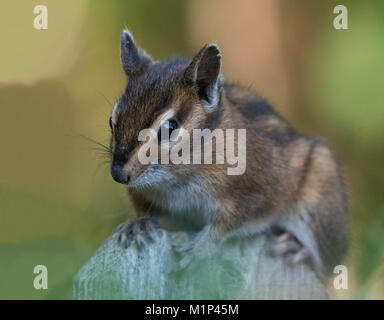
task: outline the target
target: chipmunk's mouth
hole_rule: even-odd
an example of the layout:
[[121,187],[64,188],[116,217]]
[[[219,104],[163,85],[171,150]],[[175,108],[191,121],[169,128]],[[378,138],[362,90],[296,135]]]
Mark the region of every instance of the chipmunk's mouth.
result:
[[147,168],[135,179],[131,179],[127,185],[130,188],[153,188],[160,187],[166,183],[169,183],[170,179],[170,175],[168,171],[161,165],[153,164]]
[[124,164],[120,164],[115,162],[111,164],[110,173],[113,179],[117,182],[125,185],[129,188],[135,189],[138,188],[161,188],[170,183],[173,179],[173,175],[163,166],[159,164],[153,164],[149,166],[142,172],[136,177],[129,172],[124,166]]

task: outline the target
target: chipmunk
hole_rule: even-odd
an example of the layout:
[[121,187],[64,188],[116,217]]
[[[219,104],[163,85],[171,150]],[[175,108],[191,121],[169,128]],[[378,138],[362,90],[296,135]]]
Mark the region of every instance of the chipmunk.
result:
[[[251,90],[236,84],[225,82],[221,72],[221,52],[216,44],[205,45],[193,59],[177,57],[161,62],[155,61],[146,53],[137,47],[133,37],[127,29],[121,33],[121,62],[128,79],[125,91],[114,107],[109,122],[111,129],[111,174],[114,180],[126,186],[137,214],[137,219],[123,224],[119,227],[119,242],[128,247],[137,233],[142,232],[149,237],[160,219],[192,229],[195,235],[181,250],[191,251],[192,256],[205,256],[226,240],[235,237],[249,237],[265,233],[274,254],[286,256],[294,263],[308,261],[319,274],[329,274],[340,261],[347,249],[348,221],[347,201],[336,163],[329,148],[319,141],[297,133],[270,105]],[[165,164],[157,163],[141,164],[138,154],[143,142],[138,139],[139,132],[145,128],[163,128],[173,131],[182,128],[190,133],[193,129],[246,129],[246,169],[242,175],[228,175],[226,164]]]

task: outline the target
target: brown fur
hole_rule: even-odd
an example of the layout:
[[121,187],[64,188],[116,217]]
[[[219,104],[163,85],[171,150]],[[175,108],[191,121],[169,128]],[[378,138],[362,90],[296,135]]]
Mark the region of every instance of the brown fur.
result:
[[[247,164],[245,174],[238,176],[231,176],[226,173],[227,165],[210,164],[206,165],[162,165],[161,169],[171,173],[169,181],[165,180],[161,185],[154,184],[141,187],[132,187],[128,183],[128,190],[139,217],[158,216],[179,225],[180,220],[186,225],[201,229],[208,224],[215,240],[230,234],[252,222],[269,228],[275,226],[290,231],[298,240],[312,238],[315,244],[312,254],[320,256],[321,263],[317,266],[323,274],[330,272],[343,256],[347,246],[347,205],[337,166],[329,149],[317,140],[298,134],[263,100],[250,90],[243,87],[218,80],[218,104],[208,109],[202,102],[198,89],[185,78],[192,76],[193,71],[184,71],[196,60],[204,60],[204,50],[192,61],[182,58],[174,58],[164,62],[149,63],[137,68],[136,74],[130,76],[125,92],[116,107],[118,114],[117,121],[113,126],[111,144],[112,150],[112,166],[116,163],[123,163],[130,176],[130,182],[135,181],[149,166],[141,165],[137,158],[137,152],[141,143],[136,139],[140,130],[151,127],[156,119],[169,108],[173,109],[183,128],[189,131],[195,128],[247,129]],[[201,198],[208,202],[206,215],[197,213],[206,207],[198,203],[187,208],[188,214],[182,215],[165,200],[165,191],[170,198],[189,183],[194,186],[189,189],[192,197]],[[305,227],[295,230],[295,221],[300,221]],[[205,64],[217,63],[213,54]],[[209,67],[202,76],[203,82],[211,71]],[[216,65],[211,69],[215,72]]]

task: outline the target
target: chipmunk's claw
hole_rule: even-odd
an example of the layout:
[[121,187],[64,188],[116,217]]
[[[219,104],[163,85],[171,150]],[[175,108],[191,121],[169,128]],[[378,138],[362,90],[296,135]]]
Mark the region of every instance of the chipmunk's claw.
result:
[[307,260],[310,256],[309,250],[301,244],[297,238],[288,231],[284,231],[280,232],[271,232],[268,236],[269,245],[268,248],[268,253],[272,256],[284,256],[290,264],[297,264]]
[[191,269],[195,262],[199,262],[213,255],[217,246],[211,241],[207,240],[205,236],[200,234],[193,239],[184,243],[178,244],[173,247],[174,251],[179,257],[178,267],[176,268],[176,272],[185,271]]
[[118,234],[118,243],[126,249],[131,246],[134,245],[139,249],[143,248],[146,244],[153,241],[153,237],[159,229],[159,225],[156,220],[149,218],[141,218],[136,220],[128,221],[118,226],[117,230]]
[[194,250],[194,242],[192,241],[188,241],[173,246],[173,249],[179,259],[178,263],[174,271],[177,272],[185,271],[191,268],[192,263],[196,258]]
[[177,264],[176,271],[178,272],[182,271],[186,271],[192,269],[193,262],[196,261],[196,257],[192,254],[185,254],[187,255],[183,255],[179,261],[178,266]]

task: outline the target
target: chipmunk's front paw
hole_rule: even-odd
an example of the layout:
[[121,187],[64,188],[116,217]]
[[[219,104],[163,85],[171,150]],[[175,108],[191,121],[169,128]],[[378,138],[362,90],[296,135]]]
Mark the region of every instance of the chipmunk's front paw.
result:
[[118,243],[125,248],[127,248],[135,244],[137,248],[140,249],[147,243],[152,242],[154,237],[155,233],[159,231],[159,225],[155,219],[149,218],[141,218],[136,220],[128,221],[118,226],[117,230],[118,234]]
[[268,253],[273,256],[285,256],[291,264],[296,264],[304,261],[308,259],[310,255],[308,249],[304,247],[294,235],[287,231],[280,231],[278,232],[272,231],[268,236],[269,245],[268,248]]

